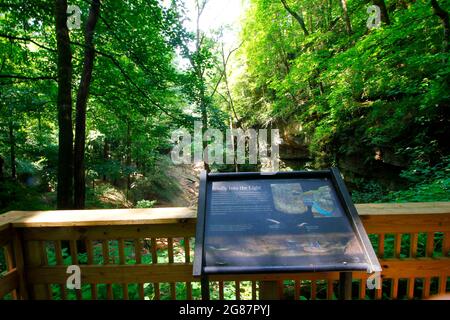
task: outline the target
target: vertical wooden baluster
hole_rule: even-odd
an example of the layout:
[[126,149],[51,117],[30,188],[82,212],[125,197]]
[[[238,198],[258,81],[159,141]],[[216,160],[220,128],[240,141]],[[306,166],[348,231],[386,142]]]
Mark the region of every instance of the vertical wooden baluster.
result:
[[410,237],[411,237],[410,244],[410,257],[412,258],[416,258],[417,254],[418,242],[418,234],[416,233],[412,233]]
[[[35,267],[43,267],[44,263],[42,256],[42,245],[41,241],[27,241],[26,245],[25,256],[26,257],[25,261],[27,262],[27,266],[32,268]],[[48,292],[46,289],[46,286],[41,284],[36,284],[32,286],[32,291],[31,291],[33,299],[38,300],[45,300],[49,298],[47,296]]]
[[328,300],[332,300],[333,298],[334,285],[334,281],[330,279],[328,279],[327,282],[327,298]]
[[396,258],[400,258],[401,249],[402,235],[403,234],[398,233],[396,234],[395,235],[395,239],[394,256]]
[[359,299],[361,300],[365,300],[366,296],[366,285],[367,279],[363,277],[360,281],[359,288]]
[[[135,253],[135,258],[136,264],[142,264],[142,248],[141,239],[134,239]],[[141,300],[144,300],[145,298],[144,288],[142,283],[138,283],[138,288],[139,296]]]
[[[11,244],[8,244],[4,247],[5,251],[5,257],[6,261],[7,271],[14,269],[14,259],[13,252]],[[18,299],[17,290],[13,290],[12,293],[12,297],[15,301],[16,300]]]
[[375,288],[375,299],[378,300],[382,299],[382,291],[383,283],[383,279],[380,279],[380,286],[379,288]]
[[[124,239],[118,239],[119,263],[120,265],[124,265],[126,264],[125,251],[125,246]],[[122,286],[123,298],[125,300],[129,300],[128,285],[127,283],[122,283],[121,286]]]
[[316,300],[317,290],[317,285],[315,280],[314,280],[312,281],[311,282],[311,300]]
[[412,299],[414,298],[414,294],[415,280],[414,278],[409,278],[408,281],[407,295],[408,299]]
[[[167,241],[168,259],[170,264],[174,263],[173,241],[173,238],[168,238]],[[172,282],[171,281],[170,286],[171,299],[176,300],[176,284]]]
[[[93,265],[94,263],[94,253],[93,244],[91,240],[85,240],[85,244],[87,253],[87,264],[89,265]],[[90,283],[91,293],[91,299],[93,300],[97,300],[97,285],[94,283]]]
[[[71,257],[72,261],[72,265],[78,265],[78,258],[77,245],[75,240],[70,240],[69,243]],[[82,294],[81,290],[75,289],[75,293],[78,300],[82,300]]]
[[[185,237],[184,240],[185,259],[185,263],[190,263],[190,241],[189,237]],[[192,299],[192,284],[189,282],[186,283],[186,288],[187,292],[188,300]]]
[[29,294],[28,289],[26,285],[25,272],[23,245],[24,242],[21,233],[20,234],[17,229],[13,231],[13,240],[12,244],[14,255],[15,267],[18,273],[19,282],[18,284],[19,286],[17,292],[19,298],[25,300],[29,299]]
[[434,248],[434,232],[429,232],[427,233],[426,248],[426,257],[431,257],[433,256]]
[[294,287],[294,300],[299,300],[300,298],[301,284],[301,280],[295,280]]
[[385,235],[383,234],[379,234],[378,239],[378,256],[379,258],[383,258],[384,256],[384,249]]
[[396,299],[398,298],[398,284],[399,280],[398,278],[394,278],[392,279],[391,280],[391,298],[395,300]]
[[[103,259],[104,265],[109,265],[110,263],[109,244],[109,240],[104,240],[102,241]],[[113,299],[113,295],[112,284],[106,284],[107,292],[107,298],[108,300],[112,300]]]
[[[48,261],[48,257],[46,248],[46,244],[45,241],[41,241],[40,244],[40,249],[42,257],[41,258],[45,266],[47,266],[49,265]],[[47,298],[48,299],[50,300],[53,299],[53,295],[50,284],[46,284]]]
[[[256,300],[257,298],[257,288],[256,281],[252,281],[252,300]],[[223,300],[223,284],[222,286],[222,298],[219,299],[222,300]],[[220,288],[220,281],[219,283],[219,290]]]
[[430,277],[427,277],[423,279],[423,286],[422,295],[422,299],[428,299],[430,295],[431,279]]
[[449,256],[450,250],[450,232],[445,232],[443,235],[444,239],[443,237],[442,252],[443,256],[445,257]]
[[[157,241],[155,238],[151,238],[151,250],[152,262],[153,264],[157,264],[158,263],[157,248]],[[154,288],[154,294],[155,292],[154,299],[156,300],[160,300],[160,284],[156,282],[154,284],[153,282]]]
[[224,282],[222,281],[217,282],[219,283],[219,300],[224,300]]
[[439,295],[442,295],[446,293],[447,277],[448,276],[440,276],[439,279],[439,284],[438,291]]
[[284,300],[284,282],[285,281],[281,280],[277,282],[277,291],[278,299],[282,300],[283,298]]
[[240,300],[240,281],[235,281],[235,294],[236,300]]
[[[56,264],[60,266],[64,265],[63,261],[62,252],[61,240],[56,240],[55,243],[55,248]],[[61,299],[63,300],[67,300],[67,296],[66,285],[65,283],[61,284],[60,283]]]

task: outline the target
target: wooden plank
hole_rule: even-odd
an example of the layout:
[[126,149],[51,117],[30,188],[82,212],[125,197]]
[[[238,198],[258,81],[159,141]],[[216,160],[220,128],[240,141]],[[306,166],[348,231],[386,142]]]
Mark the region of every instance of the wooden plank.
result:
[[12,269],[5,274],[0,278],[0,299],[4,297],[7,294],[18,288],[19,284],[19,274],[17,270],[16,269]]
[[[256,300],[257,298],[257,283],[256,281],[252,281],[252,300]],[[222,298],[219,300],[223,300],[223,285],[222,288]]]
[[418,233],[414,233],[410,235],[410,256],[411,258],[415,258],[417,256],[418,242]]
[[354,204],[360,216],[370,215],[375,216],[382,215],[398,215],[431,214],[431,215],[438,214],[443,214],[450,213],[450,202],[413,202],[409,203],[386,203]]
[[407,292],[407,296],[410,300],[414,298],[415,279],[413,277],[408,279]]
[[394,257],[396,258],[400,258],[401,250],[402,235],[401,233],[397,233],[396,235],[395,233],[394,246]]
[[260,293],[259,291],[259,296],[261,300],[279,300],[280,296],[279,295],[279,291],[278,286],[279,288],[279,282],[277,281],[260,281],[259,283],[259,287]]
[[224,282],[222,281],[218,281],[219,287],[219,300],[224,300]]
[[360,280],[359,287],[359,299],[361,300],[365,300],[366,298],[366,284],[367,278],[363,278]]
[[[174,281],[181,282],[188,282],[193,281],[192,268],[192,264],[172,264],[172,265],[160,263],[161,264],[142,265],[87,265],[80,265],[83,283],[107,284],[120,283],[137,283],[168,282]],[[28,273],[31,284],[60,283],[65,283],[66,277],[66,270],[65,266],[48,266],[42,267],[29,268]]]
[[186,282],[186,294],[187,298],[185,299],[189,300],[192,300],[192,286],[191,282]]
[[433,256],[434,248],[434,232],[428,232],[427,235],[426,245],[426,249],[425,252],[427,257],[431,257]]
[[14,227],[26,227],[30,228],[37,227],[61,227],[66,226],[70,227],[79,226],[98,226],[131,225],[164,224],[192,223],[195,224],[196,211],[192,208],[178,207],[172,208],[127,209],[89,210],[68,210],[46,211],[13,211],[6,214],[0,220],[1,224],[9,222]]
[[428,299],[430,295],[431,279],[430,277],[425,277],[423,280],[423,286],[422,295],[422,299]]
[[[28,241],[26,244],[25,254],[24,257],[26,269],[33,268],[46,267],[42,257],[41,244],[39,241]],[[30,286],[31,291],[31,295],[34,300],[45,300],[49,299],[47,290],[45,285],[41,284],[37,284]]]
[[195,232],[195,224],[189,223],[181,223],[177,224],[166,224],[144,225],[132,225],[134,226],[125,225],[81,227],[55,227],[27,228],[23,229],[23,235],[25,240],[76,240],[111,240],[121,238],[127,239],[144,238],[158,238],[194,236]]
[[92,300],[96,300],[98,299],[97,286],[96,284],[90,283],[91,293],[91,298]]
[[[39,243],[40,249],[39,249],[41,253],[41,258],[44,264],[44,265],[48,266],[49,264],[48,260],[48,256],[46,248],[46,244],[45,241],[40,241]],[[46,285],[45,288],[47,292],[47,298],[49,299],[53,299],[53,293],[50,285]]]
[[334,281],[330,280],[327,280],[327,298],[328,300],[332,300],[333,299],[334,287]]
[[190,258],[190,241],[189,237],[185,237],[184,240],[185,259],[186,264],[187,263],[190,263],[191,259]]
[[317,296],[317,285],[316,281],[312,280],[314,281],[311,281],[311,300],[316,300]]
[[169,263],[174,263],[174,259],[173,244],[173,238],[168,238],[167,242],[168,244],[168,257]]
[[[5,270],[10,271],[14,269],[15,269],[14,253],[12,247],[12,240],[11,242],[4,246],[4,255],[7,269]],[[17,285],[12,292],[12,296],[13,300],[17,300],[18,299],[17,290],[19,286],[19,284],[17,281]],[[0,249],[1,251],[1,246]],[[0,297],[1,299],[1,294]]]
[[449,256],[450,254],[450,232],[445,232],[443,241],[442,250],[443,256]]
[[240,281],[235,281],[235,296],[236,300],[241,300],[240,291]]
[[[110,264],[110,258],[109,245],[109,241],[107,240],[103,240],[102,243],[103,265],[104,264],[105,266]],[[111,283],[107,283],[106,285],[107,299],[109,300],[113,300],[113,294],[112,285]]]
[[398,286],[399,280],[398,278],[394,278],[392,279],[391,280],[391,298],[393,299],[397,299],[398,297]]
[[58,265],[62,265],[64,264],[62,254],[62,247],[61,242],[62,241],[58,240],[54,242],[55,246],[55,250],[56,264]]
[[29,294],[28,289],[26,284],[25,273],[25,266],[23,250],[23,240],[21,235],[17,230],[13,230],[13,244],[14,258],[16,269],[18,273],[19,279],[18,295],[20,299],[24,299],[25,300],[29,298]]
[[86,249],[87,253],[87,264],[91,265],[94,264],[94,250],[92,242],[92,240],[85,240]]
[[450,231],[450,214],[446,213],[444,214],[409,214],[399,215],[395,214],[387,215],[370,215],[360,216],[367,233],[375,234],[384,233],[406,233],[429,232],[446,232]]
[[141,300],[145,300],[145,296],[144,287],[143,283],[139,283],[138,285],[138,289],[139,297]]
[[136,264],[141,264],[142,262],[142,244],[141,239],[134,239],[134,248],[135,258]]
[[384,256],[385,238],[385,234],[379,234],[378,237],[378,258],[383,258]]
[[158,263],[157,248],[157,242],[156,238],[151,238],[151,249],[152,263],[154,263],[154,264]]
[[447,277],[448,276],[443,276],[439,277],[438,291],[439,295],[442,295],[446,293]]
[[[119,263],[121,265],[125,265],[126,261],[125,254],[125,248],[124,239],[119,239],[118,242]],[[128,284],[126,283],[123,283],[121,284],[123,296],[124,301],[129,299]]]

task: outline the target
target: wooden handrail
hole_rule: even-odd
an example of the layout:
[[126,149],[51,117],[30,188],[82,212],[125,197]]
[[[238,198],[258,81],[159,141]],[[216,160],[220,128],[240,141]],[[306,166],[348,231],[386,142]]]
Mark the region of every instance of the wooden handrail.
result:
[[[14,288],[13,297],[23,298],[44,299],[52,296],[50,285],[60,286],[61,298],[66,299],[68,293],[65,288],[66,267],[62,254],[62,244],[70,245],[70,255],[77,264],[77,247],[84,241],[88,262],[80,265],[85,283],[90,285],[93,299],[97,298],[97,284],[106,284],[107,299],[113,298],[112,284],[122,285],[124,299],[128,298],[128,283],[137,283],[140,298],[144,298],[144,283],[152,283],[156,300],[161,297],[160,284],[169,282],[171,298],[175,298],[176,282],[185,282],[186,298],[192,298],[192,283],[198,280],[192,277],[192,260],[190,246],[195,233],[196,208],[155,208],[150,209],[117,209],[73,211],[15,211],[0,215],[0,249],[5,248],[10,263],[6,273],[0,279],[0,296]],[[401,286],[409,299],[415,296],[416,280],[423,281],[422,297],[427,298],[430,294],[432,279],[438,279],[438,293],[445,293],[447,280],[450,274],[450,202],[434,202],[430,203],[362,204],[356,206],[367,232],[375,237],[376,248],[383,270],[383,282],[389,281],[391,290],[389,297],[397,299]],[[279,291],[283,293],[283,280],[293,281],[293,296],[298,298],[303,290],[310,290],[312,300],[317,296],[319,286],[326,282],[326,297],[331,298],[339,273],[325,273],[277,274],[239,275],[220,275],[211,277],[210,281],[217,281],[219,297],[223,297],[225,281],[235,282],[235,288],[240,288],[241,281],[251,281],[252,297],[256,297],[257,283],[268,280],[280,282]],[[366,298],[365,282],[367,274],[359,272],[354,274],[354,279],[359,279],[359,298]],[[49,265],[47,250],[51,250],[56,257],[56,265]],[[103,263],[94,262],[94,247],[101,252]],[[126,249],[135,253],[134,264],[127,263]],[[157,253],[160,249],[167,252],[167,261],[158,261]],[[183,252],[183,261],[174,261],[174,251]],[[375,290],[374,298],[382,299],[383,290]],[[385,244],[389,241],[393,241],[388,256]],[[408,247],[403,247],[403,236],[408,236]],[[157,240],[163,240],[164,247],[158,249]],[[407,278],[407,288],[400,282]],[[418,246],[419,239],[424,248]],[[116,258],[109,251],[116,252]],[[82,293],[76,292],[78,299]],[[437,242],[439,250],[435,252]],[[239,300],[240,294],[235,295]]]
[[[14,227],[26,228],[37,227],[49,227],[102,226],[125,225],[164,224],[183,222],[195,223],[196,215],[196,208],[175,207],[173,208],[126,209],[79,210],[43,211],[13,211],[0,215],[0,230],[8,224]],[[357,204],[356,207],[363,221],[375,216],[398,215],[411,215],[450,214],[450,202],[427,202],[425,203],[391,203],[369,204]]]

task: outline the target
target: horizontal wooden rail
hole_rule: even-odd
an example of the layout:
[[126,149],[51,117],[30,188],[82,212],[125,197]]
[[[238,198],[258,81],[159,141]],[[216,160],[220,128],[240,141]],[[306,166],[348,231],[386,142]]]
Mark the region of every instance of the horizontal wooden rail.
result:
[[[0,250],[3,246],[9,258],[8,270],[0,277],[0,297],[12,292],[12,298],[25,298],[42,299],[100,299],[126,299],[150,297],[154,299],[190,299],[198,297],[198,279],[192,277],[192,264],[196,217],[195,209],[185,208],[156,208],[152,209],[119,209],[111,210],[10,212],[0,216]],[[359,291],[357,298],[426,298],[433,294],[448,292],[447,283],[450,276],[450,202],[432,203],[364,204],[356,206],[365,227],[370,236],[383,268],[381,289],[369,291],[365,285],[367,274],[358,272],[353,275]],[[276,281],[278,295],[283,297],[316,299],[335,298],[339,274],[335,272],[321,273],[236,275],[220,275],[210,277],[212,294],[218,299],[223,299],[233,291],[235,299],[258,298],[261,281]],[[69,264],[78,264],[81,268],[82,282],[88,289],[73,291],[64,287],[67,278],[66,269]]]

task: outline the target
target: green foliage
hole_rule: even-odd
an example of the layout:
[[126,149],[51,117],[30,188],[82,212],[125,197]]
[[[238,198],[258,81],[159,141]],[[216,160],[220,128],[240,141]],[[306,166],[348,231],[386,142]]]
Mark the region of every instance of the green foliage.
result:
[[141,200],[139,201],[138,201],[135,207],[138,208],[153,208],[157,201],[155,200],[152,201],[148,200]]

